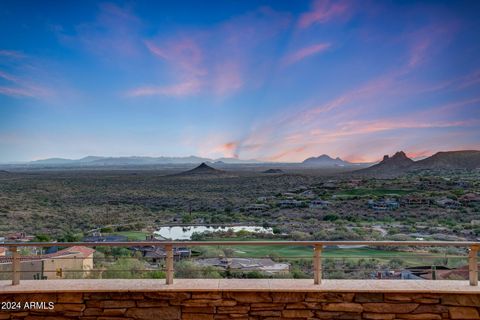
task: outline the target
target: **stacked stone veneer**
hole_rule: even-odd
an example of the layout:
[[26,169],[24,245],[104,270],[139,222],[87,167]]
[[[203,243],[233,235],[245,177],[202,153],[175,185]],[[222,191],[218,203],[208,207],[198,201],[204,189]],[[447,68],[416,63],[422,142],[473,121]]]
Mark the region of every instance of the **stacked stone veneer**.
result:
[[93,293],[11,294],[0,294],[0,301],[55,302],[55,308],[51,310],[38,310],[0,311],[0,319],[93,319],[113,320],[118,319],[153,319],[158,320],[181,319],[201,320],[218,319],[480,319],[480,294],[437,294],[417,293],[413,294],[399,293],[344,293],[322,292],[225,292],[115,292]]

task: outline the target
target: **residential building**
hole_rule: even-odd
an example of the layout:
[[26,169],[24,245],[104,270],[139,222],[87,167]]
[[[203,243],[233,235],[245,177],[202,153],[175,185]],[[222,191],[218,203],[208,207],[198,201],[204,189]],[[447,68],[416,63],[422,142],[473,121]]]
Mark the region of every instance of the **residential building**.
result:
[[435,202],[438,206],[446,208],[457,208],[461,206],[461,203],[458,201],[448,198],[440,198],[442,199],[437,199]]
[[[166,252],[164,248],[160,246],[137,246],[128,248],[136,252],[140,252],[142,256],[147,260],[152,261],[150,262],[156,263],[166,258]],[[191,250],[186,247],[174,247],[173,249],[174,259],[178,261],[179,260],[185,258],[189,258],[191,255]]]
[[[89,275],[94,266],[93,259],[94,249],[82,246],[74,246],[49,254],[25,256],[21,256],[20,261],[21,271],[21,279],[28,280],[56,279],[67,278],[83,278]],[[0,270],[3,278],[12,278],[8,273],[12,267],[12,256],[2,256],[0,259]]]
[[28,242],[34,239],[36,237],[29,235],[28,235],[24,232],[13,232],[15,233],[10,233],[5,235],[4,237],[4,241],[13,242]]
[[245,208],[246,211],[255,212],[262,211],[266,211],[270,209],[270,206],[265,204],[249,204],[251,205],[247,205]]
[[278,201],[277,204],[279,206],[282,208],[287,208],[300,207],[304,205],[305,204],[301,201],[295,200],[280,200],[282,201]]
[[390,199],[383,199],[381,200],[370,200],[368,201],[368,205],[371,209],[379,211],[394,210],[399,208],[399,204],[397,201]]
[[418,207],[423,205],[427,205],[431,204],[431,200],[428,198],[424,196],[413,194],[415,195],[410,195],[403,197],[402,197],[401,201],[400,201],[403,206],[410,207]]

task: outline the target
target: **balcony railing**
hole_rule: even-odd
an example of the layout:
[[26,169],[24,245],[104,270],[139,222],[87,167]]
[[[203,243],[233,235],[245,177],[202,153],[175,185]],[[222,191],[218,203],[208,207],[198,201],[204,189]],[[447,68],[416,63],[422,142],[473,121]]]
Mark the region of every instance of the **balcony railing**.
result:
[[469,282],[471,286],[478,286],[478,252],[480,249],[480,242],[429,241],[133,241],[131,242],[84,242],[50,243],[42,242],[2,243],[0,246],[7,247],[11,253],[12,257],[12,285],[16,285],[20,284],[21,272],[21,258],[18,248],[27,247],[69,247],[73,246],[96,247],[125,247],[144,246],[163,247],[166,253],[165,259],[166,273],[166,284],[169,285],[173,284],[174,278],[174,247],[221,246],[288,246],[303,246],[313,248],[313,283],[317,285],[321,284],[322,278],[322,252],[325,247],[334,246],[363,246],[386,247],[459,247],[468,249],[468,266]]

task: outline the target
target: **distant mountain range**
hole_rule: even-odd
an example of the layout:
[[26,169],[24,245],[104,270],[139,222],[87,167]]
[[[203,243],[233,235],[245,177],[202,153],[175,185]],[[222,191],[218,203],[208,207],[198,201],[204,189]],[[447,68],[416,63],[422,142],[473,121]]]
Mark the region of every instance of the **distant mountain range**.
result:
[[[251,160],[244,160],[236,158],[223,158],[213,159],[194,156],[182,157],[146,157],[140,156],[118,157],[89,156],[79,159],[51,158],[33,161],[26,163],[29,166],[43,166],[47,167],[62,166],[79,167],[90,166],[130,166],[153,165],[180,164],[190,164],[213,163],[218,165],[239,164],[254,164],[269,163],[253,159]],[[305,160],[301,163],[297,165],[312,167],[337,167],[352,166],[356,164],[345,161],[339,158],[332,158],[325,154],[318,157],[312,157]]]
[[465,150],[463,151],[457,151],[439,152],[422,160],[414,161],[406,156],[406,154],[402,151],[397,152],[391,158],[387,154],[380,163],[367,168],[355,171],[357,173],[382,176],[392,176],[411,171],[420,170],[451,169],[464,169],[471,170],[480,168],[480,151],[470,150]]
[[324,167],[336,167],[351,166],[355,164],[343,160],[338,157],[336,158],[335,159],[325,154],[322,155],[317,157],[312,157],[308,158],[301,163],[307,166]]
[[[354,172],[364,174],[393,175],[409,171],[427,169],[471,169],[480,168],[480,151],[470,150],[456,151],[439,152],[427,158],[421,160],[415,161],[407,157],[403,151],[399,151],[392,156],[384,156],[383,160],[377,164],[359,163],[354,163],[343,160],[339,157],[333,158],[325,154],[315,157],[306,158],[302,163],[292,163],[276,164],[288,167],[321,168],[335,168],[342,167],[354,169],[361,167],[365,168]],[[237,165],[241,164],[250,165],[271,165],[272,163],[255,160],[243,160],[235,158],[225,158],[213,159],[194,156],[182,157],[145,157],[141,156],[119,157],[110,157],[89,156],[79,159],[50,158],[42,160],[32,161],[27,163],[11,165],[7,166],[34,167],[40,168],[47,167],[106,167],[156,165],[198,165],[203,163],[219,166],[226,169],[229,165]]]
[[260,162],[256,160],[242,160],[234,158],[227,158],[211,159],[194,156],[182,157],[144,157],[140,156],[120,157],[110,157],[89,156],[79,159],[50,158],[48,159],[32,161],[27,163],[28,165],[39,166],[118,166],[141,165],[181,164],[198,164],[206,162],[217,162],[227,164],[256,163]]

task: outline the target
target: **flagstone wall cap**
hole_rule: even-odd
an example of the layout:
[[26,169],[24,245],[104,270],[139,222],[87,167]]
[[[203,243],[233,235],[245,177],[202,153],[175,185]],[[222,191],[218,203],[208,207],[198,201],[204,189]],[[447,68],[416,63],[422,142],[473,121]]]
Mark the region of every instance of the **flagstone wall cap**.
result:
[[446,280],[323,280],[320,285],[314,285],[312,279],[175,279],[173,285],[166,285],[164,279],[104,279],[100,280],[88,279],[78,279],[74,280],[22,280],[19,285],[12,286],[11,281],[0,281],[0,294],[17,293],[93,292],[141,292],[164,291],[250,291],[263,292],[370,292],[393,293],[447,293],[480,294],[480,286],[470,286],[468,281]]

